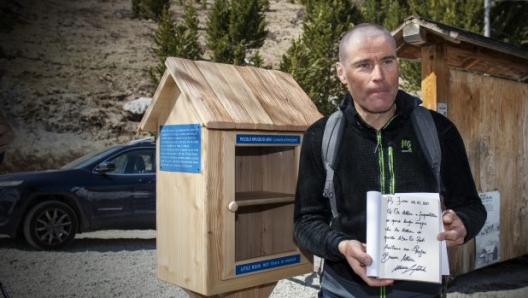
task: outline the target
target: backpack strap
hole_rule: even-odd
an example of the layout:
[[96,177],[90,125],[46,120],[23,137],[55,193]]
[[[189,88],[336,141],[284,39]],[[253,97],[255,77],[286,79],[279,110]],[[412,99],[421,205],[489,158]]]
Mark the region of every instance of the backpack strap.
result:
[[345,119],[342,110],[338,110],[331,114],[326,124],[323,136],[322,145],[322,158],[323,164],[326,170],[326,174],[325,187],[323,192],[323,196],[329,199],[331,207],[332,214],[335,219],[338,215],[335,191],[333,183],[335,163],[337,156],[337,152],[339,149],[343,138],[345,123]]
[[429,110],[421,106],[416,106],[411,115],[411,120],[421,147],[424,151],[426,159],[431,167],[436,179],[438,192],[439,194],[442,188],[440,171],[441,161],[441,150],[439,142],[437,130],[431,114]]

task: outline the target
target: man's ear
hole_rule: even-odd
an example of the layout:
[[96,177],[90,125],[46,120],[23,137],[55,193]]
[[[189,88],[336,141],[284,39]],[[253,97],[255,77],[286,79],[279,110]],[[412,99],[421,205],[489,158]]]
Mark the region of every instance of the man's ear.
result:
[[340,62],[336,62],[336,66],[335,64],[337,75],[341,82],[346,85],[347,83],[346,77],[346,73],[344,67]]

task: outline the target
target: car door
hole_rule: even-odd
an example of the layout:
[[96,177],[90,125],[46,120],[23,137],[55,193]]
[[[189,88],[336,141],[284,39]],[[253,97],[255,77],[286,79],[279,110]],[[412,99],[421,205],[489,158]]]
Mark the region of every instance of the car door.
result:
[[138,227],[149,228],[147,227],[155,228],[156,220],[155,214],[156,210],[156,199],[155,195],[156,191],[156,174],[155,151],[155,147],[141,150],[135,152],[136,157],[138,157],[137,164],[134,175],[136,176],[137,180],[133,187],[132,205],[134,222],[140,226]]
[[151,167],[147,168],[145,162],[151,151],[154,152],[154,149],[142,148],[134,148],[115,155],[104,161],[115,164],[115,170],[95,175],[89,189],[92,218],[92,226],[96,228],[120,228],[125,229],[142,228],[147,227],[149,223],[155,228],[155,172],[150,172]]

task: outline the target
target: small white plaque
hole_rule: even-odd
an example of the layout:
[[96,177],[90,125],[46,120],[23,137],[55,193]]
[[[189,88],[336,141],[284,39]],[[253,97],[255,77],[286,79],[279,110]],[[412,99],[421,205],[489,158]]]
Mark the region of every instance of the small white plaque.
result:
[[437,106],[437,112],[445,116],[446,118],[447,116],[447,104],[445,103],[438,103]]

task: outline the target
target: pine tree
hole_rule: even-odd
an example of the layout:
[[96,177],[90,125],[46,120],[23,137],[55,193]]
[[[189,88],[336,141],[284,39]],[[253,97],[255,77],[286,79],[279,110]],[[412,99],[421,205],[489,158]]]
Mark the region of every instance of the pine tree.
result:
[[256,67],[262,68],[266,68],[270,69],[271,67],[265,65],[264,61],[261,55],[259,50],[256,50],[252,57],[250,61],[250,64]]
[[152,49],[157,58],[158,62],[157,66],[149,69],[148,72],[150,78],[153,83],[157,84],[157,83],[163,74],[166,68],[165,64],[165,60],[170,56],[174,55],[176,51],[176,26],[174,22],[170,16],[169,8],[165,7],[160,16],[158,23],[158,27],[154,34],[154,41],[156,46]]
[[165,7],[170,7],[170,0],[131,0],[132,13],[133,17],[143,17],[148,19],[152,19],[158,22]]
[[291,45],[283,56],[280,65],[280,70],[290,73],[295,80],[300,84],[302,89],[307,90],[305,84],[309,84],[308,83],[307,75],[310,70],[306,67],[310,64],[310,59],[309,55],[308,50],[304,45],[300,36],[296,39],[294,38]]
[[193,4],[189,1],[185,8],[185,15],[182,23],[178,25],[171,19],[168,7],[165,8],[160,16],[157,29],[154,36],[154,41],[156,45],[153,50],[158,59],[158,65],[148,70],[149,76],[152,82],[157,83],[165,71],[166,67],[165,62],[168,57],[177,57],[195,60],[201,59],[202,50],[198,42],[198,26],[199,24]]
[[216,62],[236,64],[245,64],[246,53],[250,50],[262,47],[268,32],[266,29],[265,17],[265,13],[269,8],[269,4],[268,0],[232,0],[230,4],[227,0],[215,0],[208,17],[207,26],[207,46],[212,51],[212,55],[211,59]]
[[139,18],[141,15],[141,0],[131,0],[132,12],[132,17],[135,18]]
[[198,60],[202,58],[203,51],[200,46],[198,42],[199,35],[198,32],[199,25],[199,21],[197,17],[196,11],[193,5],[192,0],[189,0],[185,7],[183,23],[177,26],[176,35],[177,50],[176,51],[180,57],[189,59],[194,60]]
[[233,53],[228,33],[229,31],[229,24],[231,9],[228,0],[215,0],[212,6],[208,16],[206,28],[207,42],[207,47],[212,51],[211,60],[217,62],[221,62],[232,63],[233,60],[230,54],[232,51]]
[[243,41],[244,46],[246,50],[261,48],[269,31],[266,30],[265,13],[269,8],[269,4],[267,0],[231,0],[231,7],[232,11],[230,18],[229,34],[232,41],[238,44]]
[[528,49],[528,1],[495,1],[493,6],[491,7],[490,16],[491,21],[490,22],[490,37],[515,45]]
[[170,7],[170,0],[143,0],[148,11],[147,16],[155,21],[158,21],[166,7]]
[[325,115],[334,111],[338,102],[346,90],[336,76],[335,63],[338,59],[338,45],[341,35],[353,26],[353,20],[359,18],[359,11],[348,1],[331,0],[327,1],[320,0],[311,2],[311,8],[307,10],[307,14],[303,29],[302,38],[293,41],[291,46],[282,58],[280,70],[290,73],[316,105],[319,111]]
[[246,51],[244,45],[245,40],[242,40],[232,48],[233,50],[232,55],[232,59],[233,59],[231,63],[237,65],[242,65],[246,64],[245,55],[246,57]]

